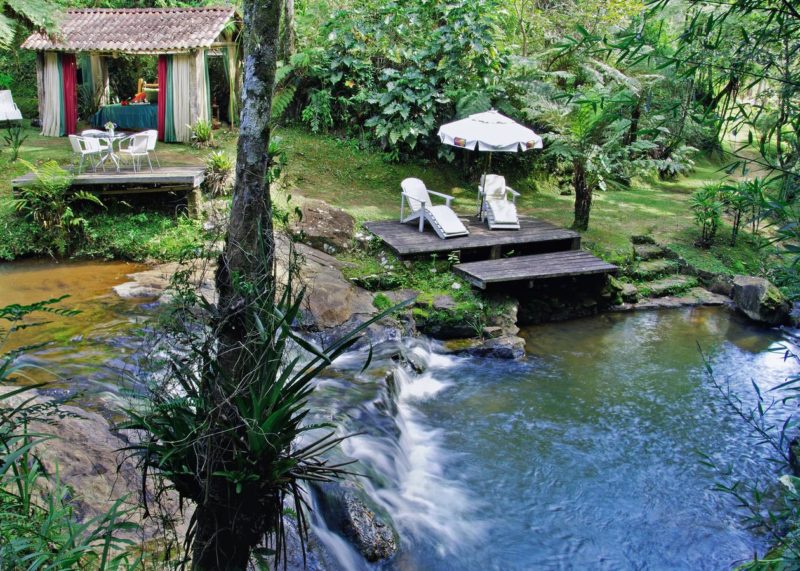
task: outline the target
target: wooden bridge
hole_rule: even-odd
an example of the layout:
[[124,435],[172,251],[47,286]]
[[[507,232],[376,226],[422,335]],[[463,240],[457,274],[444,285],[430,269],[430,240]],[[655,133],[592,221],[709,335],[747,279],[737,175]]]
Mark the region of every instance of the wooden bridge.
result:
[[[190,216],[195,217],[199,216],[200,204],[200,187],[204,179],[204,166],[170,166],[144,170],[140,172],[117,172],[110,169],[106,172],[85,172],[74,177],[71,189],[88,191],[103,196],[113,196],[155,193],[173,193],[185,195]],[[29,173],[12,181],[12,190],[16,191],[34,181],[35,177],[34,173]]]
[[580,249],[580,234],[534,218],[520,217],[520,230],[490,230],[478,219],[472,217],[461,219],[470,231],[470,236],[443,240],[428,228],[420,233],[416,225],[404,224],[397,221],[378,221],[365,223],[365,227],[379,238],[400,257],[416,257],[434,254],[445,256],[454,251],[459,252],[461,263],[454,266],[454,272],[482,290],[500,284],[526,284],[530,287],[536,280],[616,273],[618,268]]

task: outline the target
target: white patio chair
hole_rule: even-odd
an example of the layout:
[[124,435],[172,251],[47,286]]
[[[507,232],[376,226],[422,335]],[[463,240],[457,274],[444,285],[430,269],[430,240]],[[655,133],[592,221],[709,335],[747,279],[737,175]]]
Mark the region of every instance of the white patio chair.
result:
[[0,121],[17,121],[22,120],[22,115],[19,109],[13,100],[12,94],[10,90],[2,90],[0,93]]
[[[429,223],[439,237],[443,239],[462,236],[466,236],[470,233],[449,205],[454,197],[427,189],[423,181],[417,178],[407,178],[401,182],[402,193],[401,198],[400,222],[405,223],[418,221],[419,231],[423,233],[425,220]],[[445,205],[432,205],[431,194],[445,199]],[[405,207],[407,203],[411,213],[405,217]]]
[[147,147],[148,153],[152,153],[157,163],[157,165],[160,169],[160,162],[157,155],[155,151],[156,145],[158,138],[158,130],[148,130],[143,132],[143,133],[148,135],[148,142]]
[[147,148],[149,137],[146,133],[137,133],[120,141],[120,156],[130,158],[134,172],[138,172],[141,165],[141,158],[146,157],[151,171],[153,171],[152,163],[149,156],[148,148]]
[[[102,164],[101,157],[103,152],[101,148],[98,140],[90,138],[86,138],[75,135],[69,135],[69,141],[76,158],[81,157],[78,166],[78,174],[81,174],[84,161],[87,156],[95,172],[98,163]],[[92,159],[95,157],[97,158],[97,163]]]
[[487,222],[490,230],[501,229],[511,229],[516,230],[520,229],[520,225],[515,202],[520,193],[511,188],[506,186],[504,177],[492,174],[482,175],[479,188],[481,199],[481,219]]
[[106,131],[95,129],[88,129],[81,132],[81,137],[89,138],[93,138],[97,140],[100,146],[101,150],[105,153],[109,152],[111,143],[112,142],[108,139],[102,137],[108,134]]

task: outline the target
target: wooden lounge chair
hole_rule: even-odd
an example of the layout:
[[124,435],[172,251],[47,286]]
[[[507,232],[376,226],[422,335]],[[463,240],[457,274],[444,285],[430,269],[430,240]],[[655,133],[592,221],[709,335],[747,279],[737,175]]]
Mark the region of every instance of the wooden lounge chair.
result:
[[[501,229],[511,229],[516,230],[521,229],[515,203],[516,198],[521,194],[506,185],[504,177],[498,175],[488,174],[482,176],[479,189],[481,197],[481,219],[487,222],[490,230]],[[511,194],[511,200],[508,199]]]
[[[454,237],[467,236],[469,232],[450,206],[453,197],[427,189],[423,181],[416,178],[407,178],[401,182],[402,191],[400,221],[403,223],[418,222],[420,232],[424,231],[424,223],[427,221],[439,237],[443,239]],[[432,205],[430,194],[446,199],[444,205]],[[406,203],[412,213],[405,217],[404,209]]]

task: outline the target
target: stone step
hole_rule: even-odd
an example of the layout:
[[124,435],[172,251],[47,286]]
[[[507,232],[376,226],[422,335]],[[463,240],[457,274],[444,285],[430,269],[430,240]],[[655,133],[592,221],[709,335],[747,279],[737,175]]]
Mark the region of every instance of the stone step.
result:
[[638,292],[643,297],[662,297],[670,295],[675,295],[686,291],[698,285],[697,279],[693,276],[677,275],[671,275],[657,280],[644,283],[638,286]]
[[678,263],[674,260],[663,258],[657,258],[639,262],[630,273],[633,278],[640,280],[652,280],[666,275],[675,273],[678,269]]
[[648,260],[665,257],[666,249],[654,244],[634,244],[634,253],[636,258],[640,260]]

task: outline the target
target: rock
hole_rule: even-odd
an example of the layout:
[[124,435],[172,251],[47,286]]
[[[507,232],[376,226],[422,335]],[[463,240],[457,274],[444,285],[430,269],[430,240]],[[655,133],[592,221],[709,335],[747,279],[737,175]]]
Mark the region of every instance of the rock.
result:
[[710,280],[708,288],[711,292],[731,297],[733,290],[733,280],[730,276],[720,275],[716,275]]
[[631,243],[640,245],[647,244],[655,244],[656,242],[652,236],[646,235],[634,235],[630,237]]
[[622,282],[621,287],[620,295],[623,302],[630,303],[636,303],[639,299],[639,294],[638,290],[635,285],[630,283]]
[[147,286],[135,281],[120,284],[113,287],[114,292],[123,299],[155,299],[160,297],[163,292],[163,289]]
[[454,309],[457,305],[453,298],[447,295],[441,295],[436,297],[433,301],[432,306],[434,310],[444,311]]
[[674,272],[678,270],[678,263],[673,260],[663,258],[659,258],[640,262],[631,273],[632,277],[642,280],[651,280]]
[[642,284],[637,288],[640,296],[645,297],[661,297],[671,295],[675,295],[693,288],[697,285],[697,279],[691,276],[677,275],[672,275],[653,281]]
[[658,245],[645,243],[646,244],[634,244],[634,256],[640,260],[649,260],[664,257],[666,251]]
[[455,354],[468,355],[475,357],[500,359],[509,360],[519,360],[525,357],[525,340],[517,336],[505,336],[497,338],[493,338],[485,340],[475,339],[461,340],[444,344],[446,349]]
[[364,494],[351,482],[330,482],[312,485],[319,499],[320,513],[330,528],[348,539],[368,562],[376,562],[388,559],[396,553],[398,545],[395,531],[387,520],[367,505]]
[[496,327],[501,327],[501,334],[497,337],[508,336],[516,336],[519,330],[517,323],[519,312],[519,299],[511,297],[503,297],[501,298],[494,298],[490,301],[496,304],[502,308],[501,310],[492,314],[488,317],[486,322],[487,328]]
[[392,272],[384,272],[379,274],[372,274],[356,277],[351,280],[354,284],[369,291],[392,290],[402,286],[402,279],[396,274]]
[[483,336],[490,339],[502,337],[503,333],[503,328],[499,326],[488,326],[483,328]]
[[305,200],[301,207],[302,219],[291,224],[290,232],[304,243],[316,249],[329,253],[334,253],[351,249],[355,233],[355,222],[354,218],[342,210],[329,205],[321,200]]
[[[31,432],[56,436],[37,446],[35,452],[42,462],[47,472],[52,475],[58,474],[61,482],[71,490],[70,496],[78,520],[84,522],[107,512],[117,499],[124,498],[122,508],[132,508],[128,520],[142,527],[139,531],[130,530],[119,535],[131,539],[150,539],[158,537],[161,532],[157,518],[146,518],[141,505],[141,473],[134,459],[120,449],[130,445],[129,441],[112,431],[108,421],[99,414],[68,405],[60,405],[60,410],[69,415],[65,418],[52,418],[52,423],[32,423]],[[165,515],[178,516],[178,503],[174,495],[168,493],[162,497]],[[178,518],[178,533],[183,534],[191,512],[184,519]],[[16,395],[3,404],[20,403],[23,395]],[[154,491],[149,485],[146,491],[149,501],[153,501]],[[45,403],[52,399],[38,394],[35,401]],[[15,388],[3,386],[0,391],[7,392]],[[29,398],[36,390],[24,397]]]
[[789,446],[789,463],[793,473],[796,477],[800,477],[800,442],[796,436],[790,441]]
[[732,296],[737,308],[753,321],[773,326],[787,322],[791,308],[790,304],[777,288],[766,279],[752,276],[734,276]]
[[668,296],[646,299],[637,303],[627,303],[611,308],[612,311],[653,310],[680,308],[703,306],[723,306],[732,304],[730,300],[727,296],[713,293],[701,287],[694,287],[685,292],[680,295],[674,296]]

